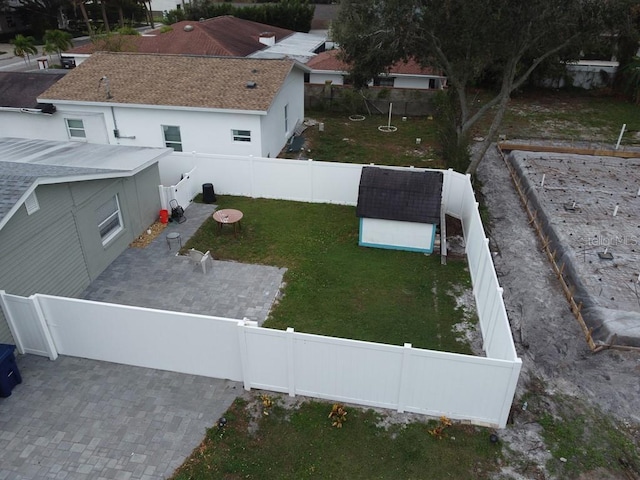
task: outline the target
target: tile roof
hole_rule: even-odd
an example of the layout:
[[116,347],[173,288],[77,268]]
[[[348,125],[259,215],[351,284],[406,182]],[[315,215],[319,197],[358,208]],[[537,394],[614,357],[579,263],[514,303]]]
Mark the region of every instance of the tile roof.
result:
[[37,97],[64,76],[66,72],[62,73],[21,72],[0,72],[0,107],[27,108],[35,108],[37,104]]
[[[222,57],[211,57],[98,52],[71,71],[59,82],[43,93],[40,98],[50,102],[63,101],[186,107],[232,110],[267,111],[294,66],[293,60],[277,60]],[[112,98],[107,99],[106,85],[98,86],[101,78],[108,76],[109,90]],[[255,88],[247,88],[247,82],[255,82]]]
[[81,180],[107,176],[111,177],[128,176],[156,162],[158,158],[168,153],[168,149],[91,144],[80,142],[60,142],[30,139],[0,138],[0,229],[4,226],[16,209],[20,206],[31,189],[39,182],[54,183]]
[[434,171],[417,171],[399,170],[375,167],[363,167],[361,175],[356,213],[358,217],[372,218],[421,223],[440,224],[440,217],[443,177],[442,172]]
[[[159,29],[148,33],[143,36],[123,36],[121,40],[120,50],[128,52],[197,55],[234,56],[244,57],[267,47],[259,41],[260,34],[267,32],[274,33],[277,42],[294,33],[293,31],[260,23],[229,16],[221,16],[202,21],[182,21],[172,25],[172,30],[161,34]],[[68,50],[66,54],[90,54],[105,48],[99,42],[87,44]],[[185,30],[185,26],[192,26],[192,30]]]
[[[320,53],[306,64],[310,68],[315,71],[331,71],[348,72],[350,69],[348,64],[338,58],[339,49],[333,49]],[[405,62],[401,61],[397,62],[390,67],[389,73],[394,74],[417,75],[443,76],[441,72],[431,67],[422,67],[414,60],[409,60]]]

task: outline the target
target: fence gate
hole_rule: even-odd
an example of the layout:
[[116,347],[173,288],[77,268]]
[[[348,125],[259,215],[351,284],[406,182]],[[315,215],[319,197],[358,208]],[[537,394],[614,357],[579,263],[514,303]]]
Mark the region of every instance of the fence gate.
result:
[[6,293],[0,289],[0,303],[19,352],[23,354],[28,353],[48,357],[52,360],[56,359],[58,355],[52,338],[50,332],[35,296],[26,298]]

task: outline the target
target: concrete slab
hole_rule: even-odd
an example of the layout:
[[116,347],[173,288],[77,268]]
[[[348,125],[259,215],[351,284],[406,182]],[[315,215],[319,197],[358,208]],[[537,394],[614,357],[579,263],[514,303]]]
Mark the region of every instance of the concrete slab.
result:
[[[145,248],[129,248],[112,263],[79,297],[84,299],[105,302],[239,319],[247,318],[262,324],[267,317],[273,303],[278,295],[286,269],[268,266],[246,264],[215,260],[216,252],[211,252],[214,258],[213,267],[203,274],[201,267],[195,264],[186,256],[176,256],[179,246],[176,240],[168,242],[166,236],[171,233],[179,233],[183,245],[212,214],[216,205],[193,203],[185,211],[186,222],[180,224],[173,222]],[[231,234],[231,229],[220,233],[224,235]]]
[[[242,390],[242,385],[235,382],[63,356],[52,362],[42,356],[24,355],[16,359],[24,382],[15,387],[11,396],[0,401],[0,478],[32,480],[47,478],[100,479],[161,479],[169,477],[200,442],[207,431],[227,409]],[[213,268],[206,274],[186,256],[177,256],[178,242],[167,242],[167,233],[179,233],[182,243],[186,242],[215,210],[216,205],[192,204],[185,211],[186,223],[172,223],[145,248],[129,248],[119,257],[82,293],[81,298],[116,303],[241,319],[245,317],[263,323],[279,291],[285,269],[214,260]]]
[[538,212],[538,216],[557,253],[558,264],[565,264],[565,276],[575,288],[575,300],[583,305],[582,313],[589,327],[593,329],[593,339],[640,348],[640,158],[620,158],[547,152],[523,152],[513,151],[508,158],[521,180],[531,203]]
[[242,390],[242,385],[235,382],[62,356],[54,362],[40,356],[24,355],[16,359],[24,381],[15,387],[10,398],[0,398],[0,479],[40,480],[47,478],[86,479],[164,479],[171,475],[201,441],[207,431],[228,408]]

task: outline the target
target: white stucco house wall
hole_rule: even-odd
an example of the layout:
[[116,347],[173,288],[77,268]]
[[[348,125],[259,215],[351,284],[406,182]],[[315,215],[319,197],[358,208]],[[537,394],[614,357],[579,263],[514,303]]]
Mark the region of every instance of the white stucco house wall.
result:
[[[304,119],[304,74],[308,68],[292,60],[284,60],[97,52],[39,96],[38,102],[55,105],[55,114],[48,116],[47,139],[134,146],[171,147],[177,151],[236,155],[277,156],[294,132],[296,125]],[[30,131],[34,138],[42,138],[42,131]]]
[[[446,77],[440,72],[432,68],[420,66],[417,62],[410,60],[406,62],[398,62],[391,66],[388,72],[383,73],[369,82],[369,86],[377,86],[393,88],[416,89],[444,89],[447,84]],[[339,49],[334,49],[319,53],[305,64],[311,69],[306,83],[323,85],[329,81],[333,85],[343,85],[348,82],[349,72],[349,66],[338,58]]]

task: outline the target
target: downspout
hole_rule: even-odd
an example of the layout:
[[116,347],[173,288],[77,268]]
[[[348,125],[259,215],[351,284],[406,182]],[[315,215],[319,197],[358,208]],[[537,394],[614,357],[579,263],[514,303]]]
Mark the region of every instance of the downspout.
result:
[[137,137],[135,136],[124,136],[120,135],[120,134],[117,124],[114,107],[112,105],[110,108],[112,116],[114,128],[113,133],[115,138],[118,139],[134,139]]

